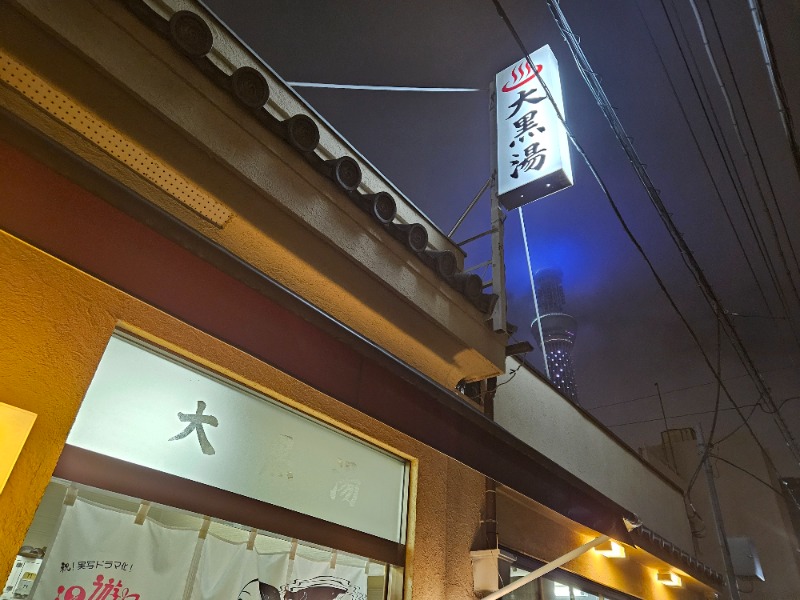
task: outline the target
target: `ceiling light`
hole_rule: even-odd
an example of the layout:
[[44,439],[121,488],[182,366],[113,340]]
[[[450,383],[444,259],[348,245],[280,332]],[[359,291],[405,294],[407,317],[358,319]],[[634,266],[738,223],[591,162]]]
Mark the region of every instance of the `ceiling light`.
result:
[[675,587],[682,587],[682,582],[680,577],[670,571],[659,571],[657,574],[657,581],[662,584],[666,586]]
[[623,546],[612,540],[611,540],[595,547],[594,551],[604,556],[611,558],[618,558],[625,557],[625,551]]

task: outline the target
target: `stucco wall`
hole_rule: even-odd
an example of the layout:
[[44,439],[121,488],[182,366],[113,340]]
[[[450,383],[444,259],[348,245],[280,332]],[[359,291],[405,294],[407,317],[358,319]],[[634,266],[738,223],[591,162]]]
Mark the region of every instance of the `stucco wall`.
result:
[[[495,418],[497,422],[519,438],[620,505],[638,515],[645,525],[685,550],[692,549],[691,535],[681,492],[661,478],[628,448],[586,417],[578,408],[525,368],[521,368],[508,383],[498,387],[495,403]],[[520,366],[516,359],[508,359],[507,372]]]
[[283,398],[301,408],[415,460],[417,467],[415,481],[416,494],[408,546],[408,583],[413,585],[414,598],[432,599],[444,597],[472,598],[469,552],[479,516],[483,479],[479,474],[240,351],[225,344],[81,272],[3,232],[0,232],[0,354],[3,367],[0,371],[0,401],[35,412],[39,416],[0,500],[0,580],[4,581],[53,470],[83,396],[113,329],[121,323],[161,344],[274,397]]

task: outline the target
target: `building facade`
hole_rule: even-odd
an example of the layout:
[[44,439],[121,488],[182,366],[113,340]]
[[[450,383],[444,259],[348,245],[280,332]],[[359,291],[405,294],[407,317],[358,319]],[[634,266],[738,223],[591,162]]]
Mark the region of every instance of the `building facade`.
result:
[[[471,598],[488,594],[549,564],[543,578],[506,596],[519,598],[706,599],[722,587],[718,573],[678,550],[690,537],[680,495],[669,482],[532,372],[506,359],[507,333],[486,326],[497,298],[463,270],[462,252],[200,4],[181,0],[53,3],[43,0],[17,0],[0,5],[0,194],[0,340],[3,362],[0,403],[36,417],[0,498],[0,580],[11,582],[2,593],[33,598],[164,597],[224,597],[221,591],[289,600],[316,592],[331,598]],[[627,549],[627,558],[614,559],[590,550],[613,540]],[[496,378],[515,368],[519,373],[509,385],[496,386]],[[478,382],[474,396],[457,392],[464,382]],[[547,423],[564,436],[541,435]]]

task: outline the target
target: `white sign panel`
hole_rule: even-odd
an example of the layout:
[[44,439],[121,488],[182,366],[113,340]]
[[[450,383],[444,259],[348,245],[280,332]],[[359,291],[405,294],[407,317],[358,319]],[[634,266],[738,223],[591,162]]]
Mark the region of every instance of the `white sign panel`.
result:
[[503,205],[509,210],[573,185],[567,134],[552,103],[545,93],[540,77],[545,83],[563,116],[563,99],[557,61],[549,46],[544,46],[529,56],[536,69],[536,73],[525,59],[521,59],[496,75],[496,111],[498,195]]
[[406,462],[275,401],[130,340],[115,336],[110,340],[66,443],[296,511],[397,542],[403,542],[406,495]]

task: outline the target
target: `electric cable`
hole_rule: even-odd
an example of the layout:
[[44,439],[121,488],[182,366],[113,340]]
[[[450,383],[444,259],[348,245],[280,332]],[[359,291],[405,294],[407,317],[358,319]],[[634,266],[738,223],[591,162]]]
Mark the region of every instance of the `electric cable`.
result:
[[779,406],[778,404],[777,410],[780,410],[779,411],[783,408],[785,404],[792,400],[795,400],[800,399],[800,396],[792,396],[794,397],[790,397],[783,400]]
[[[651,272],[658,286],[692,338],[700,353],[706,365],[712,372],[724,391],[726,396],[739,415],[744,421],[744,415],[739,407],[735,402],[711,363],[697,335],[678,306],[641,245],[629,227],[612,197],[607,187],[583,148],[577,140],[565,120],[548,87],[539,74],[537,68],[533,65],[528,52],[510,20],[498,0],[491,0],[495,6],[500,17],[505,23],[525,57],[525,59],[552,105],[571,142],[584,161],[603,192],[621,226]],[[767,455],[766,451],[753,430],[747,425],[750,432],[759,448]],[[547,0],[550,7],[552,0]]]
[[[789,306],[778,279],[776,270],[767,249],[766,242],[750,205],[744,197],[745,192],[744,184],[734,163],[732,152],[726,138],[722,133],[722,127],[712,103],[709,92],[700,73],[700,69],[685,30],[673,2],[671,6],[676,14],[675,20],[682,36],[694,69],[699,74],[696,80],[676,31],[675,24],[666,7],[664,0],[660,0],[661,7],[670,29],[674,41],[677,47],[706,121],[710,129],[717,149],[720,155],[746,221],[780,302],[786,315],[789,311]],[[709,111],[713,120],[713,126],[709,116]]]
[[[718,445],[730,438],[733,435],[744,425],[741,423],[731,431],[716,442],[715,441],[715,445]],[[752,405],[747,405],[753,407],[747,417],[747,422],[751,419],[756,408],[760,408],[764,412],[767,414],[772,414],[764,409],[760,402],[756,402],[756,403]],[[778,406],[778,410],[782,409],[783,407],[788,401],[793,400],[800,398],[800,396],[795,396],[786,399]]]
[[781,491],[772,486],[772,485],[749,471],[737,465],[729,460],[717,455],[714,455],[713,458],[726,464],[736,469],[749,476],[763,485],[767,487],[776,494],[782,497],[784,497]]
[[[590,411],[597,409],[606,408],[639,401],[657,397],[657,394],[649,394],[626,400],[617,401],[610,403],[597,405],[592,407],[586,409]],[[706,382],[664,391],[664,395],[686,391],[714,384],[716,384],[716,381],[708,381]],[[796,369],[795,365],[765,371],[762,373],[773,373],[783,371],[790,369]],[[745,374],[724,378],[723,381],[728,382],[750,376],[746,372]]]
[[[722,133],[722,127],[701,74],[700,69],[685,30],[673,2],[672,7],[675,13],[675,21],[682,37],[694,70],[699,76],[695,79],[676,31],[676,27],[663,0],[659,0],[661,7],[691,83],[727,173],[758,249],[785,315],[789,315],[791,311],[785,295],[777,277],[777,271],[766,249],[766,243],[749,202],[743,196],[745,187],[733,162],[732,152],[725,137]],[[791,330],[792,337],[797,341],[798,337],[796,325],[787,317]],[[715,124],[712,126],[709,116],[709,110]]]
[[[713,440],[718,421],[720,409],[720,399],[721,385],[718,383],[717,388],[712,423],[708,438],[708,442],[705,445],[705,450],[693,474],[690,479],[684,492],[684,496],[691,502],[690,494],[704,462],[708,459],[709,454],[714,446]],[[721,374],[721,322],[718,318],[717,323],[717,371]]]
[[[714,138],[716,145],[732,183],[741,207],[754,238],[778,297],[790,326],[793,338],[797,341],[798,335],[795,323],[787,316],[791,314],[787,299],[778,280],[777,271],[766,247],[766,242],[744,191],[744,185],[734,164],[732,152],[722,132],[722,128],[707,89],[700,73],[700,69],[685,30],[676,9],[673,0],[672,6],[677,24],[682,36],[694,69],[698,74],[697,81],[688,65],[685,53],[675,30],[675,25],[666,8],[664,0],[660,0],[662,10],[667,20],[671,32],[693,86],[696,95],[701,105],[702,110]],[[717,129],[720,133],[718,137],[714,127],[709,123],[707,105]],[[717,75],[720,86],[724,86],[716,69],[716,65],[712,63],[713,70]],[[701,96],[698,86],[698,80],[705,100]],[[705,33],[701,27],[700,32],[705,41]],[[720,146],[720,138],[725,151]],[[734,182],[734,174],[738,187]]]
[[[706,0],[706,4],[728,69],[736,96],[740,106],[762,170],[780,222],[795,264],[796,269],[800,272],[800,263],[788,232],[783,214],[781,209],[768,171],[750,118],[722,35],[711,3]],[[789,266],[773,216],[768,206],[749,152],[748,152],[741,133],[737,125],[735,129],[738,140],[746,158],[761,198],[764,210],[771,228],[780,259],[783,265],[795,296],[800,305],[800,296]],[[702,16],[696,11],[699,24],[703,26]],[[690,0],[693,6],[695,0]],[[710,52],[709,57],[714,59]]]
[[[682,116],[702,163],[716,193],[716,197],[734,234],[736,241],[766,308],[770,316],[774,318],[769,302],[754,269],[751,261],[729,211],[723,199],[722,194],[692,126],[685,108],[661,53],[656,42],[651,29],[643,13],[640,2],[636,2],[636,7],[655,51],[676,102],[681,112]],[[800,340],[793,330],[796,344],[800,347]]]
[[778,103],[779,111],[793,158],[795,171],[800,182],[800,147],[795,135],[793,119],[787,94],[780,71],[762,0],[750,0],[751,8],[753,16],[768,66],[768,72],[771,78],[774,92]]
[[727,434],[718,440],[714,445],[720,445],[735,434],[740,429],[748,423],[753,416],[756,410],[759,406],[760,402],[757,402],[753,404],[750,412],[747,416],[745,420],[740,423],[732,430]]
[[[689,122],[688,117],[673,82],[654,37],[651,29],[644,15],[639,3],[637,3],[637,8],[640,16],[645,25],[648,35],[657,55],[663,70],[666,76],[673,94],[697,148],[707,172],[717,194],[718,199],[735,234],[737,241],[763,299],[770,315],[774,317],[756,275],[744,249],[741,240],[722,199],[720,191],[717,186],[708,164],[703,153],[700,149],[699,143]],[[709,438],[707,449],[711,448],[714,442],[713,437],[716,424],[716,412],[715,419]],[[702,464],[702,460],[694,474],[687,489],[687,494],[691,489],[692,485],[698,474]],[[792,334],[797,345],[800,346],[795,328],[791,327]],[[684,55],[684,63],[691,78],[694,85],[694,78],[689,69]],[[706,112],[706,119],[711,130],[716,135],[709,121]],[[695,84],[695,89],[702,106],[702,102]],[[719,389],[718,387],[717,402],[719,401]],[[768,411],[762,407],[762,411],[769,412]],[[779,330],[776,323],[775,325],[776,330]],[[706,111],[704,105],[702,110]],[[780,410],[779,406],[776,410]]]
[[[609,425],[605,425],[610,428],[627,426],[631,425],[648,423],[663,422],[663,417],[662,416],[651,418],[631,421]],[[675,419],[712,414],[716,411],[713,408],[712,410],[708,410],[672,415],[668,418]],[[756,408],[758,404],[739,404],[738,408]],[[737,409],[734,407],[729,407],[725,408],[720,408],[719,412],[731,411]],[[739,427],[743,426],[743,424],[739,422]]]
[[[646,170],[602,88],[596,75],[582,51],[579,42],[566,21],[557,0],[545,0],[573,56],[584,79],[592,91],[601,109],[634,168],[652,203],[679,250],[682,258],[697,282],[712,310],[723,323],[726,335],[731,342],[739,358],[751,374],[753,381],[771,408],[773,403],[769,389],[747,351],[735,327],[728,317],[719,299],[663,203]],[[778,413],[774,420],[794,459],[800,464],[800,449],[790,430]],[[707,365],[722,385],[719,375],[714,370],[694,331],[681,315],[682,319],[696,341]],[[730,394],[725,393],[730,402],[736,406]],[[541,81],[536,69],[533,69],[537,77]],[[754,439],[759,440],[751,430]],[[739,415],[744,418],[743,412]]]

